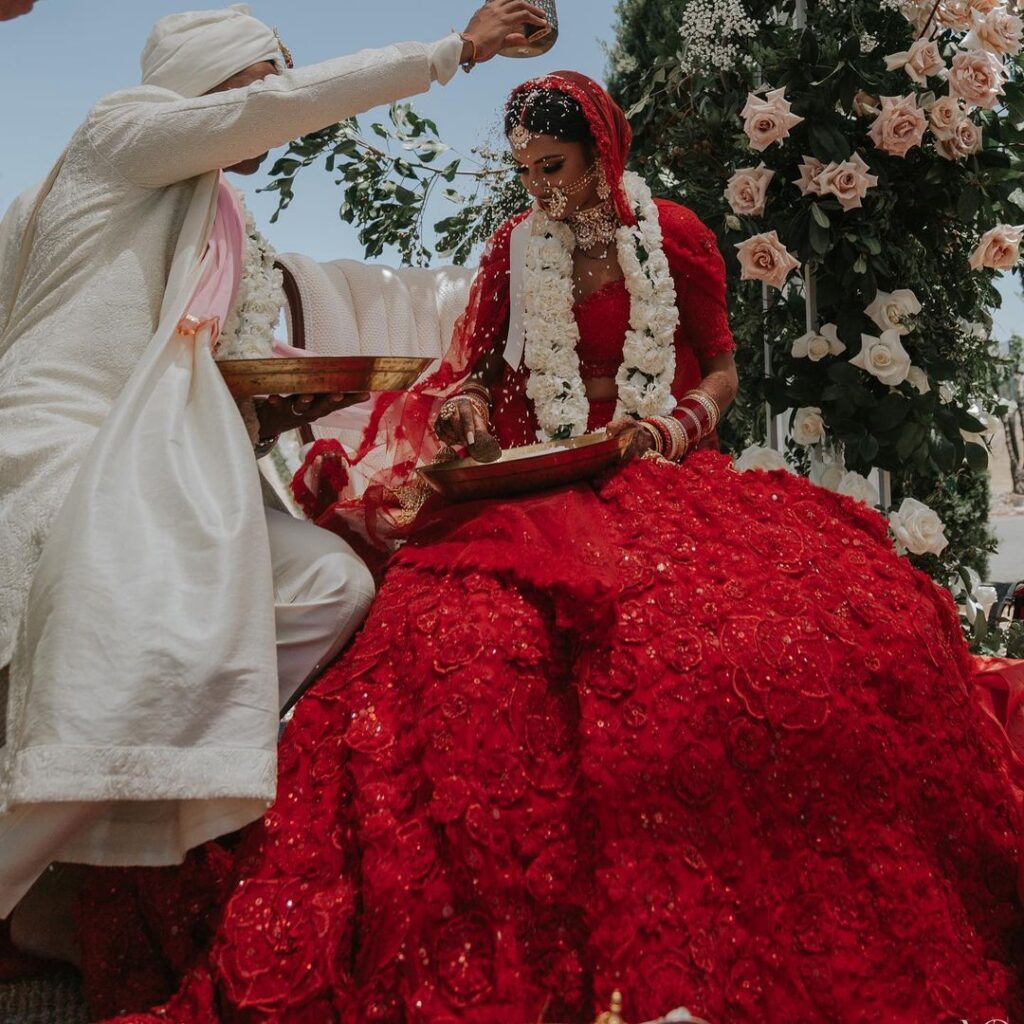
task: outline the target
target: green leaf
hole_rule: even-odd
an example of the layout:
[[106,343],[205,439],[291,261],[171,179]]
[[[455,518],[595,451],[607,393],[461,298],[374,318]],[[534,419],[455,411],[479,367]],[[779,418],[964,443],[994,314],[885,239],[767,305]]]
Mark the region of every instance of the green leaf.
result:
[[968,186],[960,194],[957,203],[957,216],[966,223],[972,222],[978,213],[981,204],[982,194],[979,188]]
[[871,435],[863,435],[858,442],[858,450],[861,458],[867,463],[872,463],[878,455],[879,449],[879,444],[876,438]]
[[873,427],[878,431],[885,431],[893,429],[905,421],[910,411],[911,405],[900,393],[890,393],[882,399],[871,418]]
[[831,222],[827,214],[818,203],[812,203],[810,208],[813,219],[821,228],[828,229],[831,227]]
[[988,450],[985,446],[974,443],[967,443],[965,455],[967,464],[971,471],[978,474],[982,474],[986,472],[988,468],[989,460]]

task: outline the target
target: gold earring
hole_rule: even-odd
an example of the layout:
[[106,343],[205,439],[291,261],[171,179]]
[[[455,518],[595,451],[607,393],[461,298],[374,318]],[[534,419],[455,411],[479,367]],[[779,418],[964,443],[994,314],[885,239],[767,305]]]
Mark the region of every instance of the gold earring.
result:
[[596,190],[599,199],[605,201],[609,199],[612,191],[603,168],[599,163],[598,168],[598,174],[599,176]]

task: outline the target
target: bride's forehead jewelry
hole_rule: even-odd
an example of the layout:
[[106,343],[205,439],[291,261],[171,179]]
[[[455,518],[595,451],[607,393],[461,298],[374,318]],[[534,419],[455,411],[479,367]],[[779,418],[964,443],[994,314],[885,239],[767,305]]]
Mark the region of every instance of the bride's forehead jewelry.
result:
[[526,148],[535,137],[544,132],[531,132],[526,124],[527,115],[534,102],[541,96],[546,97],[549,105],[562,108],[566,114],[579,113],[579,105],[573,98],[557,90],[552,89],[534,88],[517,93],[513,99],[513,103],[523,96],[518,122],[508,134],[509,143],[514,151],[519,152]]
[[273,33],[277,42],[286,66],[289,70],[294,68],[294,61],[293,56],[290,50],[283,42],[276,28],[273,28]]

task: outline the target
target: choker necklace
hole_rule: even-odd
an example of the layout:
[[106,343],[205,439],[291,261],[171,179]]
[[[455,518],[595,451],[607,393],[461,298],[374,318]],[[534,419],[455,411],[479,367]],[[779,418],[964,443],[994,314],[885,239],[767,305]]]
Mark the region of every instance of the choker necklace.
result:
[[568,219],[568,224],[575,237],[578,249],[584,253],[600,245],[604,245],[607,250],[615,240],[619,222],[611,203],[606,201],[597,206],[574,213]]

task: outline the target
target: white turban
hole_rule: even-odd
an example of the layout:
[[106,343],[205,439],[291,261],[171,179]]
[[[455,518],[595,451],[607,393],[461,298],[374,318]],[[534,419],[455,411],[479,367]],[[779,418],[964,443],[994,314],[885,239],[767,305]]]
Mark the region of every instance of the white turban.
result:
[[271,61],[283,71],[284,61],[279,41],[273,30],[252,16],[248,4],[237,3],[228,8],[175,14],[160,19],[151,30],[141,57],[143,84],[160,86],[189,98],[201,96],[244,69],[260,62]]

